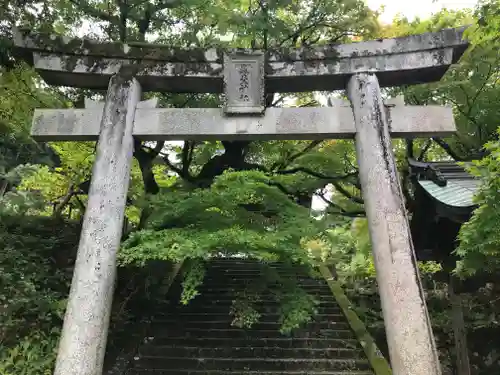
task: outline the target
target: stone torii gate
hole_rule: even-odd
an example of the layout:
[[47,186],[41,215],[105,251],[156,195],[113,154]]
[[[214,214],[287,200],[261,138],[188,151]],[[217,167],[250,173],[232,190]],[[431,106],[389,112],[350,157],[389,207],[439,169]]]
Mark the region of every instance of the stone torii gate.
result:
[[[407,137],[449,135],[455,130],[451,108],[431,106],[406,106],[401,102],[383,104],[380,87],[436,81],[458,60],[468,46],[462,38],[463,29],[448,29],[440,32],[390,39],[314,48],[273,51],[237,50],[177,50],[166,47],[141,44],[99,43],[93,41],[17,32],[15,38],[16,51],[33,65],[48,84],[94,89],[108,89],[104,106],[94,103],[85,109],[37,110],[34,116],[32,134],[35,139],[46,141],[98,140],[97,153],[74,273],[55,370],[56,375],[101,375],[104,357],[116,269],[116,254],[119,246],[130,173],[134,137],[144,140],[231,139],[300,139],[355,138],[362,189],[371,237],[392,368],[395,375],[440,375],[441,371],[414,252],[402,194],[391,145],[391,137]],[[140,102],[141,91],[225,93],[224,109],[156,109],[154,101]],[[265,93],[319,91],[346,89],[350,103],[338,102],[331,108],[265,108]]]

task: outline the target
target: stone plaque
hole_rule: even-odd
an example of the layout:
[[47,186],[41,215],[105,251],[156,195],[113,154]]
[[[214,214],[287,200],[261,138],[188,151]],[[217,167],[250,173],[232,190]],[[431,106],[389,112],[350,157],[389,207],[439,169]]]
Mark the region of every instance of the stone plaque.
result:
[[225,99],[224,112],[227,114],[263,114],[265,109],[264,92],[264,54],[254,51],[245,53],[224,54],[224,87]]

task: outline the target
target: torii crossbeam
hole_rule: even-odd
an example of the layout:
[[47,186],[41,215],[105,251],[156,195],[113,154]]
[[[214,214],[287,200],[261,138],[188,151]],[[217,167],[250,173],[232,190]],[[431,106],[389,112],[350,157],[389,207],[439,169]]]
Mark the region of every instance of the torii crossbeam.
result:
[[[356,131],[352,109],[349,102],[338,101],[334,107],[307,108],[268,108],[263,117],[226,117],[221,109],[211,108],[176,109],[172,108],[152,109],[136,108],[133,136],[145,141],[162,140],[260,140],[279,139],[304,140],[342,138],[354,138]],[[44,109],[35,111],[31,135],[34,139],[40,141],[83,141],[98,140],[103,107],[91,109],[68,109],[60,110]],[[452,109],[448,107],[434,106],[408,106],[400,105],[385,105],[391,135],[396,138],[407,138],[441,136],[449,136],[455,132]]]
[[[136,43],[108,43],[18,32],[15,37],[16,51],[33,65],[48,84],[107,90],[106,103],[88,105],[86,110],[37,110],[34,117],[33,136],[40,140],[81,140],[98,139],[97,153],[70,295],[55,370],[56,375],[101,375],[116,268],[116,253],[119,246],[131,165],[134,136],[143,140],[177,139],[288,139],[355,138],[361,184],[369,226],[392,367],[395,375],[440,375],[441,371],[414,252],[399,179],[392,150],[391,135],[398,137],[449,135],[455,130],[451,108],[406,106],[402,103],[383,103],[380,87],[437,81],[468,47],[460,28],[406,37],[305,49],[264,51],[244,50],[182,50]],[[333,108],[264,109],[264,93],[332,90],[347,89],[350,105],[338,101]],[[154,101],[140,102],[141,91],[225,93],[224,109],[156,109]]]

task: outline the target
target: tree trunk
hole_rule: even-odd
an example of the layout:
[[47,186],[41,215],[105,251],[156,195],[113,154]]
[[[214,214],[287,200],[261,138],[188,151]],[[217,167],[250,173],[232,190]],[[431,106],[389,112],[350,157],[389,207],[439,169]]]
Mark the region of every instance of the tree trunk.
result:
[[455,278],[450,276],[448,287],[449,294],[452,310],[452,324],[454,335],[455,346],[457,375],[471,375],[469,357],[467,344],[466,331],[463,311],[462,298],[460,294],[456,294],[454,290]]
[[8,186],[8,181],[3,179],[0,179],[0,197],[1,197],[6,193]]

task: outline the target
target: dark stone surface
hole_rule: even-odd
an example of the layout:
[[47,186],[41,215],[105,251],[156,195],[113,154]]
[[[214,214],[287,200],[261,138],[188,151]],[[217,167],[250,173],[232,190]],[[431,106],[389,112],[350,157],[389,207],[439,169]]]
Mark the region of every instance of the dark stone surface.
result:
[[[126,371],[126,375],[181,374],[226,374],[239,375],[250,374],[369,375],[373,373],[361,347],[335,300],[324,280],[312,278],[304,271],[299,272],[303,281],[299,284],[312,294],[320,297],[327,310],[319,309],[320,314],[315,317],[311,323],[297,330],[290,336],[279,333],[279,306],[273,303],[262,302],[262,316],[259,323],[249,329],[241,329],[231,325],[230,303],[242,285],[254,283],[261,277],[260,266],[254,261],[212,261],[208,266],[204,284],[198,296],[186,306],[173,302],[181,289],[179,282],[173,286],[166,302],[158,301],[151,325]],[[263,294],[262,299],[269,302],[270,294]],[[278,265],[277,273],[288,273]]]
[[[219,93],[223,92],[222,68],[224,51],[220,49],[202,49],[185,50],[166,46],[132,43],[125,45],[118,43],[103,43],[82,39],[71,39],[55,36],[17,32],[15,39],[15,52],[34,66],[48,84],[93,89],[105,89],[112,74],[116,73],[113,66],[124,63],[138,66],[137,78],[145,91]],[[266,92],[299,92],[343,89],[350,75],[362,72],[376,73],[382,87],[431,82],[439,80],[450,65],[459,59],[469,44],[462,39],[463,28],[397,38],[337,45],[329,45],[306,49],[280,50],[266,51],[265,76]],[[252,50],[237,50],[241,53],[252,53]]]

